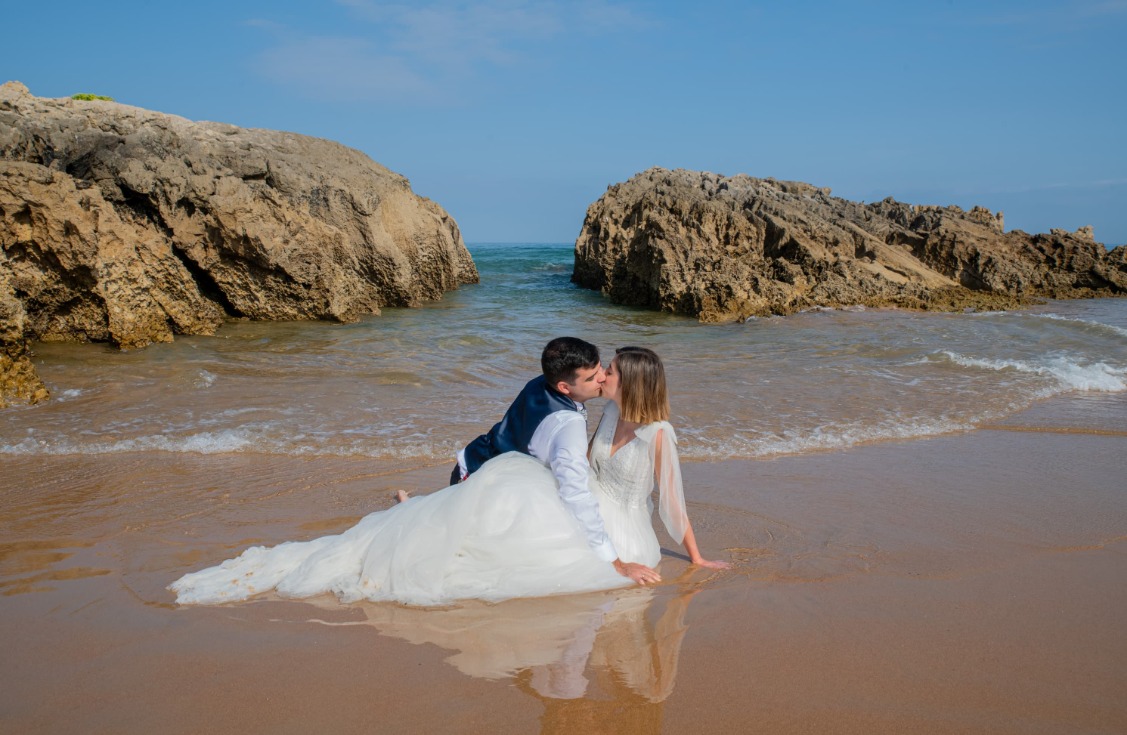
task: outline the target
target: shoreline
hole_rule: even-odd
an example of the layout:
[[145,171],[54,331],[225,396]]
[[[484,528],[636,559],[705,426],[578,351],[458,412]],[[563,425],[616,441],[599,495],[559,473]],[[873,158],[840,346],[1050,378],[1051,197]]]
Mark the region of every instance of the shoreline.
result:
[[422,610],[390,605],[264,599],[217,607],[177,608],[165,586],[182,573],[233,556],[246,547],[339,532],[370,510],[389,506],[392,490],[432,491],[444,479],[445,463],[399,467],[359,459],[234,456],[105,456],[0,458],[5,473],[38,467],[28,490],[10,490],[0,560],[0,633],[10,642],[0,703],[0,728],[14,732],[264,732],[437,730],[459,732],[645,732],[761,730],[771,732],[1121,732],[1127,728],[1127,617],[1127,500],[1121,489],[1127,458],[1126,400],[1082,395],[1051,399],[990,429],[767,459],[685,463],[690,514],[704,553],[736,561],[733,572],[687,571],[684,560],[668,554],[660,565],[666,582],[654,589]]

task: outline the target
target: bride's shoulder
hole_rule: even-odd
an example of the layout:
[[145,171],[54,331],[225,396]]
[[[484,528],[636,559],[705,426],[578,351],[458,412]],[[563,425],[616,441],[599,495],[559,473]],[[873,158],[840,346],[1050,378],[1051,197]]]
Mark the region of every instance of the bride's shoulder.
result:
[[647,443],[653,441],[666,433],[675,442],[676,436],[672,425],[667,421],[657,421],[639,427],[635,431],[635,435]]

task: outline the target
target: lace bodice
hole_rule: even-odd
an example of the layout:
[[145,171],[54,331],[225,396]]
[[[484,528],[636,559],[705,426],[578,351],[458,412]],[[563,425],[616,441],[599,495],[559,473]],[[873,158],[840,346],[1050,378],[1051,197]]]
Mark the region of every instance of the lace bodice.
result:
[[592,470],[598,479],[601,490],[608,498],[625,507],[644,508],[652,512],[651,494],[654,487],[654,471],[652,453],[648,443],[637,437],[627,443],[611,456],[611,450],[619,412],[611,402],[606,408],[593,440],[590,462]]
[[[611,455],[613,440],[619,417],[618,406],[611,401],[606,407],[592,442],[590,464],[600,492],[609,500],[624,508],[644,509],[648,515],[653,509],[651,495],[656,483],[660,492],[660,515],[671,535],[680,542],[688,525],[673,427],[664,420],[639,427],[635,432],[636,436]],[[661,465],[655,474],[655,462]]]

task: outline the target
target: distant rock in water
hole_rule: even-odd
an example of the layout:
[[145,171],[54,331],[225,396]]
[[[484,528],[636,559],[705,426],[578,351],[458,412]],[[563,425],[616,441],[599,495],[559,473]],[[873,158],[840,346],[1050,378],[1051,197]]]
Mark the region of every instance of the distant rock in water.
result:
[[695,316],[704,321],[726,321],[761,315],[792,313],[805,308],[862,305],[925,309],[1004,308],[1018,305],[1033,297],[1067,298],[1127,294],[1127,251],[1122,246],[1110,252],[1095,242],[1090,226],[1071,233],[1059,230],[1039,235],[1004,231],[1002,217],[977,206],[968,212],[958,207],[913,206],[890,199],[867,205],[830,196],[830,190],[803,183],[653,168],[611,188],[589,208],[576,248],[573,282],[602,292],[615,302]]
[[436,203],[413,194],[406,179],[341,144],[296,134],[200,122],[110,102],[36,98],[16,81],[0,86],[0,400],[36,401],[47,394],[27,359],[27,340],[95,340],[132,348],[172,339],[173,334],[210,334],[228,317],[270,320],[325,319],[347,322],[386,306],[410,306],[479,279],[455,221]]

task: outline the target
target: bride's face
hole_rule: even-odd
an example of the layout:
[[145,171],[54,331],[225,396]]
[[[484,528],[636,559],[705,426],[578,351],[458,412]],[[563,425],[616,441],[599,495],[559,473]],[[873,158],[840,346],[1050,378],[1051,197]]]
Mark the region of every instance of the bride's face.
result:
[[602,387],[602,397],[613,401],[617,401],[620,387],[620,375],[616,360],[612,360],[606,371],[606,378]]

